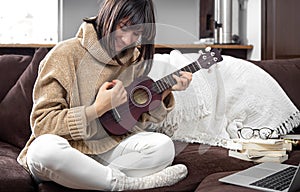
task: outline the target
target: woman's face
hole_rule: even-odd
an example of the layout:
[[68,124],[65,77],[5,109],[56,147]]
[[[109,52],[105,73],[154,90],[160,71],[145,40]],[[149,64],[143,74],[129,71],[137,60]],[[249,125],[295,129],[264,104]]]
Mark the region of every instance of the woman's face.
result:
[[122,21],[117,25],[115,33],[115,48],[117,52],[120,52],[126,48],[127,48],[133,45],[138,41],[141,36],[143,31],[142,27],[130,26],[126,20]]

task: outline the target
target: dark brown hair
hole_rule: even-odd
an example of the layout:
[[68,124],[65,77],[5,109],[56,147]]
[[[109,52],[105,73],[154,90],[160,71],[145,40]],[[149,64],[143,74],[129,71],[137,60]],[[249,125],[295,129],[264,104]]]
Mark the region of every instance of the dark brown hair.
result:
[[140,43],[139,47],[140,53],[136,61],[138,62],[143,59],[144,61],[145,72],[148,73],[152,66],[152,62],[154,51],[154,40],[156,33],[155,19],[154,8],[152,0],[105,0],[103,3],[95,20],[95,28],[97,32],[98,38],[105,49],[112,58],[118,61],[119,64],[123,65],[119,58],[119,55],[116,55],[115,45],[114,40],[114,32],[118,24],[125,19],[127,26],[141,27],[143,28],[143,32],[141,36]]

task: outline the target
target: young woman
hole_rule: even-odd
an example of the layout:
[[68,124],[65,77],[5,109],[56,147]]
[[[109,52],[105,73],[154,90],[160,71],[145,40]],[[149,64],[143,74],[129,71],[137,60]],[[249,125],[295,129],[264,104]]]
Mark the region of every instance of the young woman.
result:
[[18,160],[32,175],[37,182],[53,181],[67,187],[79,189],[98,190],[111,190],[115,191],[152,188],[172,185],[184,178],[187,174],[187,168],[182,164],[170,166],[174,157],[174,145],[170,138],[162,134],[150,132],[140,131],[146,128],[149,122],[160,122],[174,106],[174,100],[171,90],[186,90],[192,78],[191,73],[183,72],[178,76],[173,76],[177,83],[171,88],[163,92],[160,106],[148,112],[143,113],[135,126],[130,132],[120,136],[108,134],[98,119],[106,112],[128,101],[128,94],[125,88],[136,78],[149,72],[154,52],[155,20],[152,0],[105,0],[96,18],[87,19],[81,26],[76,37],[59,43],[53,48],[41,63],[33,94],[34,103],[31,116],[32,135],[27,144],[20,154]]

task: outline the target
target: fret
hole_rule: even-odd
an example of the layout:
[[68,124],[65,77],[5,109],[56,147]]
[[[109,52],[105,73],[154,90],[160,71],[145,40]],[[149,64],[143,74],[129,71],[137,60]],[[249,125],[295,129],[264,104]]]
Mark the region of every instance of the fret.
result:
[[178,70],[173,73],[166,76],[155,82],[150,78],[146,76],[142,76],[138,78],[131,83],[126,89],[128,93],[128,102],[125,103],[103,114],[99,119],[103,127],[110,133],[114,135],[121,135],[125,134],[133,128],[136,124],[142,113],[152,110],[159,107],[162,97],[161,93],[165,90],[171,87],[177,83],[173,76],[173,75],[180,76],[180,71],[185,71],[193,73],[201,69],[209,69],[213,64],[222,60],[221,56],[217,50],[211,50],[216,52],[216,57],[214,57],[214,54],[209,54],[210,50],[206,50],[206,53],[201,54],[197,61],[190,64],[189,65]]
[[168,84],[166,85],[172,85],[173,82],[172,81],[173,78],[170,76],[166,76],[166,81],[164,81]]
[[200,57],[199,57],[197,61],[193,62],[190,64],[164,77],[157,81],[153,84],[152,89],[158,93],[160,93],[169,88],[170,88],[177,83],[175,79],[172,76],[173,74],[177,76],[180,76],[180,71],[184,71],[193,73],[203,68],[206,69],[208,69],[211,65],[216,63],[222,60],[222,58],[219,52],[215,49],[214,49],[208,53],[203,53],[203,51]]
[[194,68],[195,66],[195,70],[200,70],[202,68],[199,62],[197,61],[193,62],[195,63]]
[[201,68],[197,62],[194,62],[184,67],[179,70],[175,71],[175,72],[166,76],[154,83],[155,85],[156,83],[155,87],[157,87],[156,91],[159,93],[160,93],[169,88],[170,88],[177,83],[175,79],[172,76],[173,74],[177,76],[180,76],[180,71],[184,71],[193,73],[201,69]]
[[159,89],[159,93],[163,91],[164,89],[164,87],[162,83],[160,82],[162,81],[157,81],[157,84]]
[[[198,71],[200,69],[196,69],[196,66],[198,65],[192,65],[194,71]],[[194,63],[195,63],[195,62],[194,61]]]
[[201,67],[196,63],[198,62],[194,62],[182,68],[182,71],[185,71],[193,73],[201,69]]
[[162,83],[164,86],[164,90],[168,89],[169,87],[169,86],[166,81],[162,81]]
[[172,85],[175,85],[177,83],[175,79],[171,76],[169,76],[169,78],[172,82]]

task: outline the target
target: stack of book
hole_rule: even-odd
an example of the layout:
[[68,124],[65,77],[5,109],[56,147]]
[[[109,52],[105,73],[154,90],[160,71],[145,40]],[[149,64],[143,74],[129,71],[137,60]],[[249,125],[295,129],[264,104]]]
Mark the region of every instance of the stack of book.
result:
[[287,152],[292,150],[292,144],[282,139],[269,139],[265,140],[257,139],[244,140],[242,139],[238,139],[233,141],[235,145],[235,149],[233,149],[229,150],[229,156],[248,161],[252,161],[260,163],[263,162],[278,162],[280,163],[288,159],[288,154]]
[[294,148],[296,149],[300,149],[300,134],[299,132],[297,133],[291,133],[284,135],[283,135],[280,137],[288,142],[291,142]]

